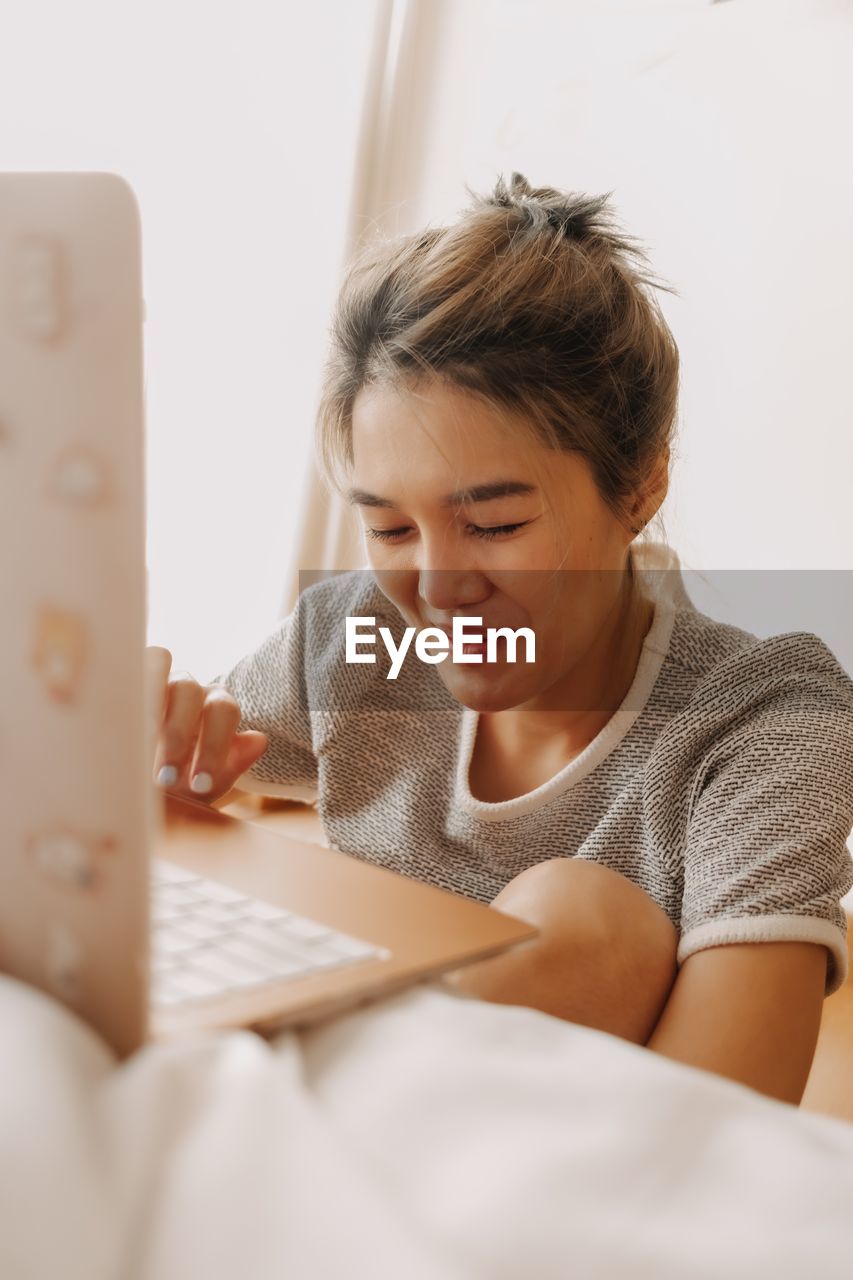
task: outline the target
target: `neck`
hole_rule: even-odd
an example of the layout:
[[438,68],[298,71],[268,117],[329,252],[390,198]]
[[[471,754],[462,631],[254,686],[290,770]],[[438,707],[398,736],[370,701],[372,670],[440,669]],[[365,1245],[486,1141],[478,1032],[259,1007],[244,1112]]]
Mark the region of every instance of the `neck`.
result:
[[645,639],[654,618],[655,604],[641,593],[635,577],[629,572],[626,576],[627,587],[606,617],[592,645],[580,661],[541,696],[521,706],[494,713],[484,713],[481,718],[507,749],[515,751],[535,750],[538,745],[559,739],[564,751],[576,755],[594,739],[622,703],[634,679]]

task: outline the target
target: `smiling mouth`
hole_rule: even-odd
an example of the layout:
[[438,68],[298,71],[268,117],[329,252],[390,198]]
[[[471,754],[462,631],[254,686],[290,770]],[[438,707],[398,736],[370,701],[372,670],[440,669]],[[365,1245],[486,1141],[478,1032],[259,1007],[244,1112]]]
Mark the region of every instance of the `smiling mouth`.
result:
[[[453,637],[452,628],[434,623],[427,623],[422,628],[435,630],[444,635],[448,643],[447,659],[451,667],[455,665],[462,671],[479,672],[485,669],[487,664],[492,667],[503,665],[507,655],[507,641],[505,636],[495,636],[493,660],[490,664],[488,658],[487,634],[506,624],[494,623],[484,624],[481,631],[467,632],[477,637],[476,639],[466,639],[457,649],[457,660],[454,664]],[[458,659],[460,657],[479,657],[482,663],[459,665]]]
[[[480,639],[476,641],[466,642],[461,646],[463,655],[474,654],[482,654],[485,658],[486,648],[486,642],[485,635],[482,635]],[[443,634],[444,634],[448,641],[450,647],[448,655],[452,660],[453,635],[451,631],[444,627],[434,627]]]

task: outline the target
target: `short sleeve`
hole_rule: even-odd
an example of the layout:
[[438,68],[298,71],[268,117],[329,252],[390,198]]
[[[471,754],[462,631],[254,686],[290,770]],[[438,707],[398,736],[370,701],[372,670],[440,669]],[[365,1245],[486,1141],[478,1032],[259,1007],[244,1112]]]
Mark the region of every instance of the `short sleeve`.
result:
[[305,687],[303,631],[298,605],[253,651],[244,657],[229,671],[209,682],[223,685],[237,701],[241,709],[240,732],[250,729],[263,731],[269,739],[267,750],[234,784],[242,790],[309,801],[316,799],[318,787],[318,771]]
[[757,941],[805,941],[825,945],[828,951],[826,995],[841,987],[848,975],[847,918],[840,901],[853,886],[853,862],[847,844],[853,825],[853,683],[828,647],[816,635],[793,633],[761,642],[707,682],[697,705],[717,697],[720,729],[701,762],[692,791],[686,835],[679,964],[698,950],[724,944]]

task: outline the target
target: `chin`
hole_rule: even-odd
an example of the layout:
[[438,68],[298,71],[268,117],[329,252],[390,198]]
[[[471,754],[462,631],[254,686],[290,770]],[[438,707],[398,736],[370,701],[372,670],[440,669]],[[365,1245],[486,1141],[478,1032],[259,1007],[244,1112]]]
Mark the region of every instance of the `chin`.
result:
[[501,675],[489,670],[483,671],[472,669],[464,672],[449,671],[443,681],[448,691],[459,703],[477,712],[496,712],[520,706],[536,695],[538,689],[526,687],[513,672]]

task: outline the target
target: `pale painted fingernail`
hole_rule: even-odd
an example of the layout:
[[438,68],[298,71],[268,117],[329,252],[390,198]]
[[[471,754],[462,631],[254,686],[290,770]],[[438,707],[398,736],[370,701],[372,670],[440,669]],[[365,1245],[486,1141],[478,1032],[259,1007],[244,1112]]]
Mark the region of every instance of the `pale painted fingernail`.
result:
[[176,767],[171,765],[163,765],[158,773],[156,780],[159,785],[164,786],[172,786],[177,780],[178,772]]
[[208,773],[203,771],[196,774],[192,779],[190,785],[193,792],[201,794],[208,792],[212,787],[213,783],[212,776]]

